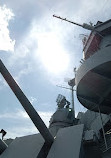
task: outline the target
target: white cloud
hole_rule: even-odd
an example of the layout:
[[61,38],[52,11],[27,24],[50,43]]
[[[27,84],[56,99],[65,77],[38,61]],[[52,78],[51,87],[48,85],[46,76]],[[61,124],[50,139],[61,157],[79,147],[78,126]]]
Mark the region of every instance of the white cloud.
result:
[[26,114],[23,110],[19,110],[19,109],[15,112],[10,112],[12,113],[7,112],[2,114],[0,114],[0,118],[5,119],[19,119],[28,118],[27,112]]
[[[32,67],[30,63],[26,63],[28,64],[25,64],[24,68],[23,66],[22,69],[17,72],[19,73],[16,73],[13,77],[16,82],[20,87],[21,84],[20,79],[25,75],[27,75],[34,70],[32,70]],[[9,86],[1,74],[0,75],[0,90],[4,89],[3,88],[8,86],[9,88]]]
[[[68,48],[66,52],[66,47],[70,47],[70,42],[72,41],[69,41],[69,45],[65,45],[64,41],[71,40],[69,37],[74,31],[74,35],[79,35],[81,32],[79,27],[72,27],[75,25],[71,25],[65,22],[64,21],[61,25],[61,21],[52,17],[54,10],[52,13],[52,9],[53,9],[55,10],[55,15],[57,11],[61,16],[63,15],[65,16],[68,11],[68,8],[66,8],[66,4],[69,8],[70,5],[68,1],[63,3],[63,2],[58,5],[56,3],[56,10],[53,8],[38,20],[32,18],[32,20],[30,24],[29,23],[29,28],[27,32],[22,38],[20,43],[15,46],[15,51],[9,60],[11,66],[13,66],[18,60],[20,65],[22,59],[23,60],[27,59],[27,57],[31,57],[31,64],[33,61],[33,59],[36,60],[37,65],[40,71],[42,70],[42,71],[51,83],[55,85],[56,84],[60,82],[63,83],[63,78],[68,76],[72,71],[73,67],[72,60],[75,65],[76,65],[77,61],[75,58],[75,53],[78,57],[78,53],[76,53],[76,47],[74,51],[73,58],[74,59],[70,59],[72,58],[70,53],[73,53],[68,50]],[[95,4],[84,0],[78,5],[78,2],[76,5],[78,8],[75,13],[70,10],[68,14],[70,20],[72,17],[72,12],[74,15],[74,19],[78,22],[85,22],[86,18],[83,20],[83,17],[86,17],[86,12],[88,15],[88,11],[90,17],[90,10],[92,5],[93,10],[96,6]],[[28,70],[24,69],[20,71],[20,73],[16,77],[17,81],[22,75],[26,74]],[[78,43],[79,41],[73,40],[74,44],[79,46]],[[86,4],[90,9],[86,10],[85,9]],[[61,7],[65,8],[65,10],[61,10]],[[73,4],[73,2],[70,3]]]
[[[6,112],[2,114],[0,114],[0,121],[2,118],[2,122],[6,123],[8,120],[8,124],[6,128],[4,129],[7,131],[7,135],[6,138],[13,138],[22,136],[31,134],[38,133],[38,131],[35,126],[31,121],[29,117],[26,112],[20,109],[18,109],[14,112]],[[52,112],[45,112],[39,111],[38,113],[48,128],[49,125],[49,121],[52,114]],[[16,122],[16,126],[15,124]]]
[[[15,47],[15,51],[9,60],[10,65],[12,66],[19,61],[19,65],[22,61],[20,60],[27,60],[29,57],[32,64],[32,69],[33,67],[33,59],[36,64],[40,72],[42,68],[42,70],[43,72],[48,75],[47,78],[49,77],[49,82],[50,80],[53,84],[55,82],[51,81],[53,75],[54,76],[56,81],[58,79],[55,77],[62,76],[63,76],[66,71],[68,71],[68,66],[70,62],[70,56],[65,50],[61,42],[63,39],[62,35],[60,34],[60,30],[62,31],[62,29],[59,29],[57,30],[53,28],[52,22],[48,23],[48,20],[44,27],[42,24],[44,20],[44,17],[39,23],[35,20],[33,20],[31,25],[30,28],[21,41],[21,43]],[[17,78],[21,78],[19,76],[23,75],[29,70],[25,70],[24,67],[16,78],[18,80]],[[71,31],[68,27],[68,30],[66,27],[66,32]]]
[[38,133],[37,129],[32,125],[34,124],[30,125],[27,126],[25,125],[22,126],[21,124],[21,127],[17,127],[17,126],[9,128],[7,128],[8,132],[7,130],[7,136],[6,134],[5,139],[12,138],[13,138],[13,139],[17,137],[21,137],[24,136]]
[[8,28],[9,22],[14,16],[13,12],[4,5],[5,6],[0,6],[0,50],[9,51],[14,51],[14,49],[15,41],[10,38],[10,33]]
[[8,61],[10,66],[13,66],[19,59],[19,65],[21,63],[20,59],[21,60],[25,58],[30,54],[31,50],[30,49],[30,45],[32,42],[33,41],[29,41],[28,36],[27,34],[25,39],[25,36],[22,40],[21,38],[21,43],[15,46],[15,49],[12,55],[9,59]]
[[[5,138],[12,138],[19,137],[27,135],[34,134],[38,133],[38,131],[35,126],[31,121],[29,117],[26,112],[20,109],[18,109],[14,112],[8,112],[1,114],[0,115],[0,122],[2,118],[2,122],[6,123],[8,119],[8,124],[6,128],[5,129],[7,132],[7,134]],[[49,121],[53,113],[54,112],[48,112],[38,111],[38,113],[48,128],[49,124]],[[17,123],[16,124],[16,125],[14,124],[13,126],[13,122]],[[75,111],[77,117],[77,110],[76,112]]]
[[1,74],[0,72],[0,90],[1,90],[6,86],[8,86],[7,82],[5,80]]
[[58,75],[59,74],[67,69],[69,62],[69,56],[62,47],[58,41],[56,34],[52,32],[47,32],[49,33],[42,33],[38,35],[38,45],[37,56],[41,62],[41,63],[48,72],[51,73]]
[[29,99],[31,103],[32,104],[38,100],[34,97],[32,96],[30,97],[29,98]]
[[[24,111],[20,109],[18,109],[14,112],[8,112],[1,114],[0,113],[0,118],[5,118],[10,119],[14,118],[12,119],[19,119],[17,120],[22,119],[28,119],[29,118],[28,114]],[[46,112],[38,111],[38,113],[44,121],[45,122],[47,122],[47,119],[51,119],[50,118],[52,114],[52,112]]]
[[49,126],[49,121],[53,113],[49,111],[50,112],[46,112],[38,111],[38,113],[43,120],[47,127]]
[[[53,84],[57,83],[58,81],[63,80],[63,76],[72,69],[68,68],[70,67],[70,53],[66,52],[66,51],[64,48],[63,43],[62,43],[64,39],[62,38],[67,38],[66,35],[67,33],[71,31],[71,29],[67,27],[64,32],[62,31],[64,26],[60,27],[59,26],[57,30],[57,26],[56,21],[55,23],[52,16],[51,19],[49,15],[49,19],[45,17],[40,22],[39,20],[39,24],[35,19],[32,23],[31,29],[29,33],[31,35],[26,38],[33,42],[34,41],[38,42],[34,46],[35,48],[33,54],[34,58],[38,64],[38,67],[41,72],[41,69],[43,73],[41,74],[45,74],[46,78],[47,79]],[[45,26],[43,25],[43,21],[45,21]]]
[[[32,67],[29,62],[28,64],[27,62],[26,66],[27,67],[25,67],[19,71],[17,75],[14,77],[13,77],[17,84],[20,85],[21,84],[20,81],[21,77],[23,77],[23,76],[28,74],[32,71]],[[8,86],[7,82],[5,80],[1,75],[0,73],[0,78],[1,76],[0,81],[0,90],[4,89],[3,88]]]
[[18,84],[19,82],[21,78],[21,76],[22,78],[24,74],[25,75],[29,74],[32,70],[32,67],[29,62],[28,64],[27,62],[26,67],[22,67],[24,68],[20,70],[16,76],[16,77],[13,78],[15,79]]

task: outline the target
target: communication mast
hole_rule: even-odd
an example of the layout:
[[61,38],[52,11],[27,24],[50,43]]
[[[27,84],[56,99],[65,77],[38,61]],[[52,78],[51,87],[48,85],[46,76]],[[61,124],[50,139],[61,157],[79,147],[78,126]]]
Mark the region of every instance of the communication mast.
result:
[[59,17],[61,16],[54,15],[52,16],[62,20],[66,21],[73,24],[84,28],[85,29],[93,31],[94,29],[94,25],[93,27],[92,23],[88,24],[86,23],[80,24],[69,20],[65,18]]
[[[74,90],[75,82],[75,78],[71,79],[69,79],[67,80],[68,84],[70,87],[68,87],[60,85],[55,85],[58,87],[66,89],[71,90],[71,98],[72,102],[71,105],[72,103],[72,108],[74,113],[74,117],[75,117],[75,113],[74,100],[74,94],[75,88]],[[73,71],[74,71],[74,75],[76,75],[76,66]]]

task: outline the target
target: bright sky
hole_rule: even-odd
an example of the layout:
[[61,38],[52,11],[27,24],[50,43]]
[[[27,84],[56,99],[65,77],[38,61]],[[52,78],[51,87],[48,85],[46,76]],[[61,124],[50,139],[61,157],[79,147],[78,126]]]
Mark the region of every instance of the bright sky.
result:
[[[39,1],[35,0],[32,1],[28,0],[18,0],[1,0],[0,5],[0,57],[8,69],[22,89],[42,118],[48,127],[48,124],[50,117],[56,109],[56,98],[59,93],[65,96],[70,101],[71,98],[70,91],[58,87],[55,85],[64,85],[68,86],[66,82],[64,82],[64,78],[73,78],[74,76],[73,68],[79,66],[82,55],[82,44],[80,34],[89,34],[89,31],[83,29],[66,22],[53,18],[53,14],[60,16],[79,23],[89,23],[90,21],[94,24],[98,21],[105,21],[111,18],[111,14],[110,8],[111,4],[111,1],[107,0],[95,0],[91,1],[87,0],[78,0],[80,1],[72,0],[63,0],[59,1],[59,0],[54,1],[50,0],[43,0]],[[17,137],[29,134],[36,133],[37,131],[33,124],[30,120],[22,107],[4,80],[2,76],[0,76],[0,98],[1,102],[0,109],[0,128],[5,129],[8,133],[6,138],[13,137]],[[83,111],[84,107],[78,102],[75,93],[75,107],[76,113],[79,111]]]

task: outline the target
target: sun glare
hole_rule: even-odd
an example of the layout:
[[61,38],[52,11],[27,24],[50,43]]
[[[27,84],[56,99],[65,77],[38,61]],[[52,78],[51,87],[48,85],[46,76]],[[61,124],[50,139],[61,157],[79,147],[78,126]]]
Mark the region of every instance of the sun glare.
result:
[[52,73],[59,74],[66,70],[68,68],[69,62],[69,56],[60,45],[57,39],[56,35],[55,35],[51,33],[46,33],[48,34],[43,34],[39,36],[38,43],[38,51],[40,59],[42,63],[47,70],[47,71]]

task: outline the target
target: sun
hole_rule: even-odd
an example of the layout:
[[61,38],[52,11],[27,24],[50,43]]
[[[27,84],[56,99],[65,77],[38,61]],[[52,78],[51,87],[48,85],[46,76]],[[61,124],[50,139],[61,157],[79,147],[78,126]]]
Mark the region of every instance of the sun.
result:
[[43,65],[47,71],[55,74],[59,74],[63,72],[68,68],[69,62],[69,56],[62,47],[58,41],[57,36],[55,34],[51,33],[47,33],[39,35],[38,42],[38,52],[40,60]]

